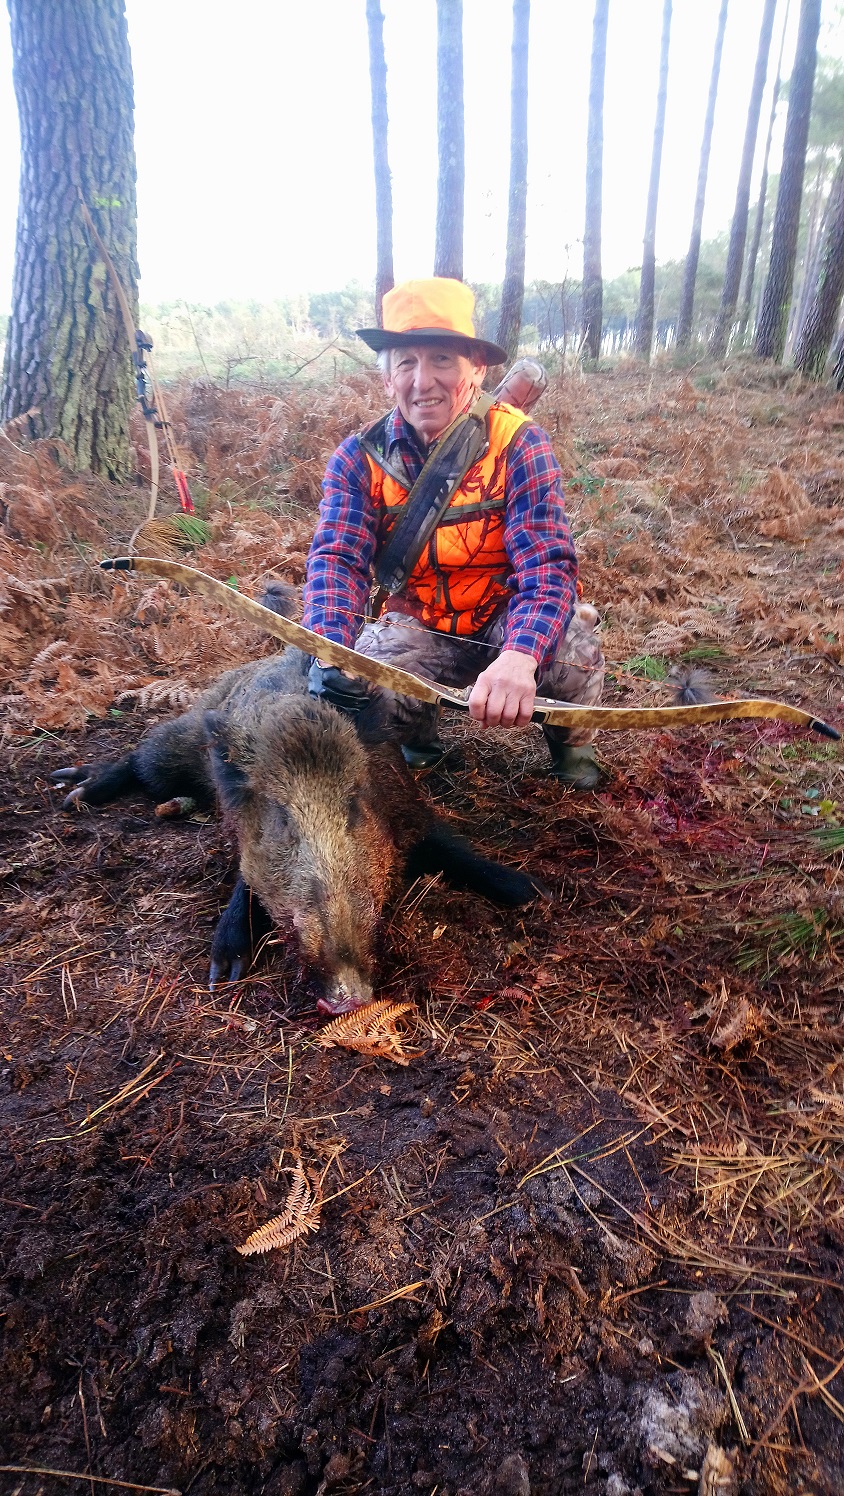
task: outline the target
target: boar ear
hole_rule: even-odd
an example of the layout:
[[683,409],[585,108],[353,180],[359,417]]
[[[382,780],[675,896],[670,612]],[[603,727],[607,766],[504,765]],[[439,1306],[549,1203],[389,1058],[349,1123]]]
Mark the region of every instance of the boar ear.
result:
[[208,747],[213,777],[223,808],[230,811],[235,811],[243,807],[252,792],[247,771],[252,757],[247,737],[235,728],[220,712],[209,710],[203,714],[206,743]]

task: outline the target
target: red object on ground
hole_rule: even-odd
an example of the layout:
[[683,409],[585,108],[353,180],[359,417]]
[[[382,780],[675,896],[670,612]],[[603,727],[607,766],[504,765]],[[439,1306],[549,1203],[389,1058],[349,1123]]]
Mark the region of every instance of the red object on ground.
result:
[[186,513],[194,513],[194,505],[190,494],[187,477],[183,471],[173,466],[173,474],[182,510]]

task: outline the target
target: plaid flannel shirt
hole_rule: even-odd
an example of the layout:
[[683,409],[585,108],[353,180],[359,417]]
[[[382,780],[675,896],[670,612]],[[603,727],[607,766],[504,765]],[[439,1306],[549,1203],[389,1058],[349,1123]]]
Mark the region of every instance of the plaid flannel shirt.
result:
[[[550,662],[568,626],[576,601],[577,560],[565,512],[561,473],[544,430],[528,422],[517,433],[509,447],[505,492],[505,546],[513,571],[509,583],[513,596],[507,607],[503,647],[527,653],[541,663]],[[378,542],[378,517],[370,497],[370,471],[356,434],[339,445],[326,467],[319,519],[308,556],[303,623],[333,641],[352,647],[368,612],[372,568]],[[391,459],[401,458],[411,484],[417,479],[425,458],[410,427],[396,408],[388,419],[387,434]]]

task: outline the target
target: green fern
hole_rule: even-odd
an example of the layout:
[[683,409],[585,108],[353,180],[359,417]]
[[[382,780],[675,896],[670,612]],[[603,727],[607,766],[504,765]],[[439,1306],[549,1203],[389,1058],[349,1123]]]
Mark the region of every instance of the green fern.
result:
[[834,923],[829,913],[822,909],[813,909],[805,915],[794,911],[751,923],[747,927],[754,935],[754,944],[743,947],[737,954],[736,965],[740,971],[749,971],[766,963],[769,970],[775,969],[792,957],[797,956],[808,962],[815,962],[824,957],[837,954],[837,948],[844,938],[844,925]]
[[668,671],[667,661],[662,657],[646,654],[632,657],[623,663],[622,669],[631,675],[643,677],[650,681],[661,681],[666,678]]
[[182,534],[196,546],[204,545],[210,540],[212,531],[209,523],[196,515],[180,513],[172,517],[172,523]]
[[829,854],[844,850],[844,826],[824,825],[813,830],[812,840],[821,852]]

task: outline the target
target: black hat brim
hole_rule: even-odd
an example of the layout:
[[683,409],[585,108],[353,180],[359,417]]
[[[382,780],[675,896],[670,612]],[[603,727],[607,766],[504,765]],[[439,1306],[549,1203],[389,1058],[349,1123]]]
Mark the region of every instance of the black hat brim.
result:
[[357,330],[357,334],[376,354],[386,349],[419,344],[457,342],[469,346],[481,356],[488,365],[497,365],[506,362],[507,356],[505,350],[498,345],[476,337],[472,338],[448,329],[434,328],[417,329],[404,333],[375,328]]

